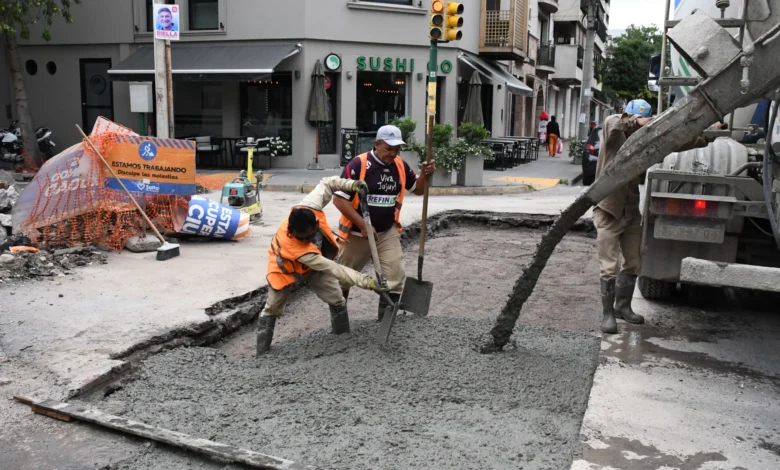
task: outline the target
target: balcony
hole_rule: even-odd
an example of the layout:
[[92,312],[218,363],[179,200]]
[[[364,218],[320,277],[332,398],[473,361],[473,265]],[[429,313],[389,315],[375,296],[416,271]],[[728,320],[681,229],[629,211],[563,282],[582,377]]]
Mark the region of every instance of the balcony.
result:
[[539,47],[538,51],[536,68],[538,72],[555,73],[555,54],[556,48],[554,44],[542,43]]
[[555,73],[549,77],[560,85],[581,85],[583,78],[582,64],[584,56],[584,47],[576,45],[558,44],[555,47]]
[[494,60],[525,60],[527,56],[527,0],[509,0],[500,3],[504,9],[494,10],[487,10],[487,0],[482,0],[480,14],[480,33],[479,54]]
[[[607,34],[608,30],[605,19],[606,13],[603,6],[601,2],[596,2],[597,9],[596,14],[596,33],[601,40],[606,43],[607,39]],[[582,0],[580,4],[581,11],[587,18],[588,8],[588,0]]]
[[555,13],[559,11],[559,4],[558,0],[538,0],[538,7],[542,12],[547,14],[551,14]]

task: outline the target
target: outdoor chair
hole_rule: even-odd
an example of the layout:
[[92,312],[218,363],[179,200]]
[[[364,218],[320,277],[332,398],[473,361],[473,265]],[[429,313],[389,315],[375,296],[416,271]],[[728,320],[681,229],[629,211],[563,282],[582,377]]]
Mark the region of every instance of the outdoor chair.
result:
[[[217,158],[222,155],[222,147],[219,142],[210,136],[202,136],[200,137],[195,137],[194,140],[196,144],[196,164],[198,167],[203,166],[217,167]],[[208,156],[209,163],[207,165],[206,160]]]

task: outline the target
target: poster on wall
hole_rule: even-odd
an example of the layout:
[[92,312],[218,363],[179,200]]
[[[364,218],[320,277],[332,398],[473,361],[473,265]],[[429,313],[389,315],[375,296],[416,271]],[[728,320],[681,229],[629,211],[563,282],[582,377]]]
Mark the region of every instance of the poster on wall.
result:
[[180,8],[178,5],[158,4],[154,3],[155,32],[155,38],[166,40],[179,40],[179,18]]

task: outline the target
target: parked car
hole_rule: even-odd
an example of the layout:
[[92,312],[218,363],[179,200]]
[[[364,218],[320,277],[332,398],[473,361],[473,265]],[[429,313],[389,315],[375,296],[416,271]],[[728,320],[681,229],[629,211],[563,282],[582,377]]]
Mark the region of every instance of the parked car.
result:
[[582,180],[583,185],[590,185],[595,181],[599,150],[600,150],[600,137],[602,129],[602,126],[598,126],[591,130],[589,137],[584,147],[583,153],[582,164],[583,179]]

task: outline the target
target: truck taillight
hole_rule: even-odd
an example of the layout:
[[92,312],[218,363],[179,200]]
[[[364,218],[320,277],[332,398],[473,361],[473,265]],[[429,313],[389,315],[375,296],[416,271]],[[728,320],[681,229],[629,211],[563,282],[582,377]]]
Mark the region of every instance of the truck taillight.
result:
[[653,213],[660,215],[669,215],[716,218],[718,217],[718,202],[702,200],[674,199],[673,198],[653,198]]

